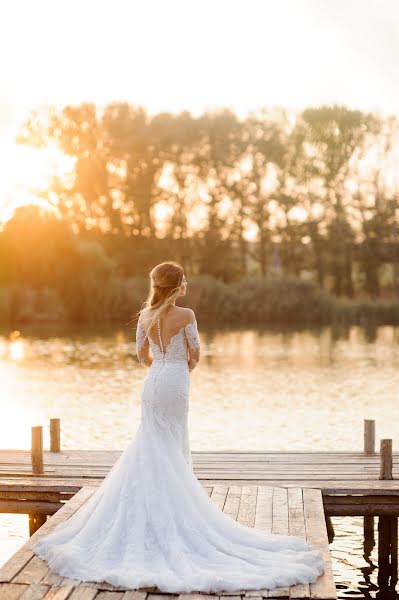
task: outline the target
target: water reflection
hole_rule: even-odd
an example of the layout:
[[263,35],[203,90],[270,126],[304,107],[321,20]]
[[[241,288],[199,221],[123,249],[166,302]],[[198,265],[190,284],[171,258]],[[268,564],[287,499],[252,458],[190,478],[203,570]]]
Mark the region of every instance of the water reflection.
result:
[[[363,443],[363,418],[375,418],[378,438],[399,439],[399,421],[394,418],[399,397],[399,328],[381,327],[371,330],[358,327],[342,327],[311,329],[203,329],[199,323],[203,351],[200,365],[191,375],[190,408],[190,439],[193,450],[249,449],[256,450],[361,450]],[[30,426],[36,424],[47,425],[50,417],[61,417],[63,448],[123,449],[136,431],[140,418],[140,393],[146,370],[136,361],[133,331],[127,327],[85,328],[61,328],[55,327],[20,327],[19,335],[8,330],[0,331],[0,407],[3,418],[0,422],[1,447],[28,448],[30,443]],[[378,544],[378,536],[392,540],[397,534],[394,523],[363,522],[363,517],[333,517],[329,529],[335,576],[340,597],[391,597],[396,583],[396,569],[390,543],[388,560],[386,543]],[[0,515],[0,562],[17,549],[13,544],[25,541],[28,530],[27,517],[22,515]],[[44,428],[44,446],[49,447],[48,429]]]
[[334,530],[333,539],[330,543],[330,549],[333,561],[333,571],[339,598],[379,598],[383,599],[396,598],[397,577],[398,563],[397,559],[398,537],[398,515],[393,516],[335,517],[331,519]]
[[[381,327],[375,330],[375,342],[362,327],[340,328],[340,335],[331,328],[304,330],[280,329],[205,330],[200,328],[203,353],[200,365],[191,375],[190,433],[192,449],[263,449],[284,450],[335,449],[358,450],[363,446],[362,418],[377,418],[377,436],[398,439],[399,421],[392,419],[399,399],[399,345],[397,328]],[[140,392],[146,369],[136,361],[133,331],[129,328],[79,329],[34,328],[20,328],[20,336],[14,337],[6,330],[0,336],[0,405],[2,410],[4,435],[2,445],[20,448],[29,446],[29,428],[33,423],[46,425],[51,417],[61,417],[64,448],[124,448],[137,428],[140,416]]]

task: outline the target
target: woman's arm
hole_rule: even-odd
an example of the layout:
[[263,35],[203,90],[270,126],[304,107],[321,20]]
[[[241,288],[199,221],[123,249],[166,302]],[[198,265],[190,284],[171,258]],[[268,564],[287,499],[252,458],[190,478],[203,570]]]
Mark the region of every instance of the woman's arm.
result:
[[200,359],[200,341],[198,331],[196,318],[194,312],[189,308],[189,323],[185,327],[185,333],[188,343],[189,356],[188,363],[190,372],[196,367]]
[[153,359],[150,355],[150,348],[149,341],[141,321],[139,320],[137,325],[136,334],[136,352],[139,362],[146,365],[147,367],[151,366]]

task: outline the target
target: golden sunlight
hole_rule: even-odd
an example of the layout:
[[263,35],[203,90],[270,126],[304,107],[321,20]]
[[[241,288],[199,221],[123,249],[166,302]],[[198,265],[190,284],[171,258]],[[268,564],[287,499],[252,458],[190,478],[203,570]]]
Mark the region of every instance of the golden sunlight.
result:
[[8,396],[11,394],[13,387],[12,381],[15,374],[9,369],[0,366],[0,373],[2,381],[2,392],[7,403],[3,408],[5,416],[0,423],[0,437],[2,444],[2,449],[26,449],[30,448],[31,442],[31,426],[36,422],[37,416],[29,407],[29,403],[24,402],[16,403],[10,402]]
[[17,207],[32,204],[40,205],[46,208],[53,208],[50,201],[38,196],[38,192],[46,192],[53,174],[64,175],[70,172],[73,166],[73,159],[65,155],[54,146],[40,149],[17,144],[10,139],[0,138],[0,162],[1,166],[0,187],[0,223],[7,221]]
[[25,356],[25,354],[24,345],[22,340],[16,340],[10,344],[10,355],[13,360],[18,361],[22,360]]

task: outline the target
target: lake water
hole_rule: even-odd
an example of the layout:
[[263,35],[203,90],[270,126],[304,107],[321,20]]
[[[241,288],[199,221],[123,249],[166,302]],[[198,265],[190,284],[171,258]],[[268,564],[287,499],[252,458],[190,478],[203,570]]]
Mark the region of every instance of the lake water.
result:
[[[356,327],[337,329],[325,328],[310,330],[267,329],[217,330],[202,329],[199,322],[203,358],[196,370],[191,373],[190,409],[189,424],[192,450],[243,449],[252,450],[361,450],[363,442],[363,418],[376,418],[376,438],[399,439],[399,419],[395,419],[399,396],[399,328],[389,327],[367,330]],[[2,419],[0,425],[0,446],[4,448],[30,448],[30,426],[37,424],[47,425],[50,417],[61,418],[63,448],[124,449],[137,429],[140,417],[140,392],[146,369],[135,359],[133,331],[128,327],[111,326],[103,329],[46,327],[42,326],[0,331],[0,399]],[[373,594],[377,583],[377,569],[369,566],[377,561],[376,546],[365,560],[363,553],[363,520],[359,517],[333,517],[335,536],[331,544],[336,580],[340,586],[340,596]],[[22,515],[0,515],[0,563],[15,551],[27,537],[27,517]],[[361,587],[367,571],[370,582]],[[48,427],[43,442],[48,446]]]

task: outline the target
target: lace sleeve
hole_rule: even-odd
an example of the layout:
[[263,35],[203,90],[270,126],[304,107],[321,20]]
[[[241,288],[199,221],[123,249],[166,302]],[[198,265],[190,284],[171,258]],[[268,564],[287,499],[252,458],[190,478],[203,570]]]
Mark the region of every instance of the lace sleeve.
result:
[[146,333],[143,326],[141,322],[139,321],[137,325],[136,334],[136,353],[140,352],[143,348],[145,344],[146,338]]
[[196,321],[194,318],[194,322],[190,323],[185,326],[185,332],[189,347],[193,351],[200,351],[200,340]]

